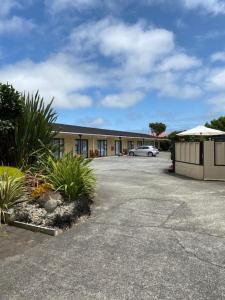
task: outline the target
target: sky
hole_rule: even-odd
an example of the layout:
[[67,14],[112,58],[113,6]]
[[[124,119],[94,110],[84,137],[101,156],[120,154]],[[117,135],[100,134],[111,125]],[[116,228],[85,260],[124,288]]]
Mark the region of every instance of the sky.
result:
[[148,123],[153,122],[164,122],[167,126],[167,132],[192,128],[225,114],[225,0],[25,0],[1,0],[0,11],[0,82],[5,83],[9,82],[20,92],[32,93],[38,90],[47,103],[54,97],[53,104],[58,114],[58,122],[68,124],[141,132],[148,132]]

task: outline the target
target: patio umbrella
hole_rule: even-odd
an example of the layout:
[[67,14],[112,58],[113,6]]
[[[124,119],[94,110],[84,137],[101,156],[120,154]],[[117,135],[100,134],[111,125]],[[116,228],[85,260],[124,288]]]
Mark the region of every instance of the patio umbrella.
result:
[[225,132],[213,129],[203,126],[200,125],[192,129],[182,132],[176,135],[181,136],[210,136],[225,135]]

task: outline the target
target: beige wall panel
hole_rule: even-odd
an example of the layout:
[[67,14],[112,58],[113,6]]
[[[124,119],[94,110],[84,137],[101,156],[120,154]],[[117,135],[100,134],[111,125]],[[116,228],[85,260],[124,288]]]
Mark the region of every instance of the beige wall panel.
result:
[[107,139],[107,148],[108,156],[112,156],[115,155],[115,140],[113,138],[109,137]]
[[205,141],[204,144],[204,165],[207,166],[214,166],[214,142],[212,141]]
[[190,143],[185,143],[185,162],[188,162],[189,164],[190,160]]
[[181,159],[181,143],[176,143],[175,146],[175,156],[177,161],[180,161]]
[[199,150],[200,152],[200,143],[195,143],[195,163],[198,164],[200,163],[200,155],[198,154],[200,154]]
[[185,143],[181,143],[181,159],[179,160],[184,161],[185,161],[185,154],[186,150]]
[[[204,143],[204,179],[207,180],[221,180],[225,181],[225,166],[215,166],[214,163],[214,142],[212,141],[207,141],[205,142]],[[219,160],[221,163],[223,159],[223,158],[223,154],[221,145],[220,144],[217,150],[217,156],[221,155],[222,157],[222,158],[217,158],[217,164]]]
[[176,162],[175,165],[175,170],[176,174],[182,175],[188,177],[194,178],[195,179],[202,180],[203,178],[203,166],[202,166],[191,164],[184,163],[180,162]]
[[123,150],[127,151],[128,149],[128,142],[127,138],[122,138],[122,151],[125,151]]
[[204,169],[204,179],[207,180],[221,180],[225,181],[225,166],[205,166]]
[[196,147],[195,143],[190,143],[190,163],[196,163]]
[[216,159],[215,164],[218,165],[225,165],[225,143],[223,142],[216,142],[215,145],[215,157]]

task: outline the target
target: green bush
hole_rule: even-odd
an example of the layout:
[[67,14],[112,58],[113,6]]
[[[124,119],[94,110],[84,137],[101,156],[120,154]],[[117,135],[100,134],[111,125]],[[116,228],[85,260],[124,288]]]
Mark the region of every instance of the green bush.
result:
[[12,167],[3,166],[1,167],[0,168],[0,176],[1,176],[5,173],[9,174],[7,175],[12,177],[19,178],[24,177],[23,171],[22,173],[19,169]]
[[161,141],[160,142],[160,150],[164,151],[168,151],[170,149],[171,145],[171,141],[169,140],[163,140]]
[[1,220],[1,215],[4,211],[17,204],[26,200],[26,190],[24,182],[23,177],[21,177],[17,178],[13,176],[9,176],[9,174],[5,172],[0,177],[0,218]]
[[94,194],[96,180],[92,170],[89,165],[91,161],[82,157],[76,157],[71,153],[64,155],[60,160],[55,160],[53,157],[49,156],[48,160],[43,162],[44,171],[46,179],[52,184],[55,189],[61,192],[65,199],[69,201],[73,201],[78,200],[85,197],[90,197]]
[[21,98],[21,94],[17,91],[9,84],[4,84],[0,83],[0,139],[1,143],[0,152],[0,163],[14,165],[15,163],[15,129],[18,119],[23,113],[23,102]]

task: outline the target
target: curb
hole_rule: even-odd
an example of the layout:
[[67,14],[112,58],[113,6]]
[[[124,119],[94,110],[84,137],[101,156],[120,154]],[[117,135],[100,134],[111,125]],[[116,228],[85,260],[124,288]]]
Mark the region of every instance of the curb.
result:
[[21,228],[35,232],[38,232],[46,234],[52,236],[56,236],[58,235],[63,231],[59,230],[50,228],[42,226],[29,223],[22,222],[18,221],[12,221],[10,220],[11,214],[7,212],[4,212],[4,214],[6,222],[7,223],[11,226],[13,226]]

